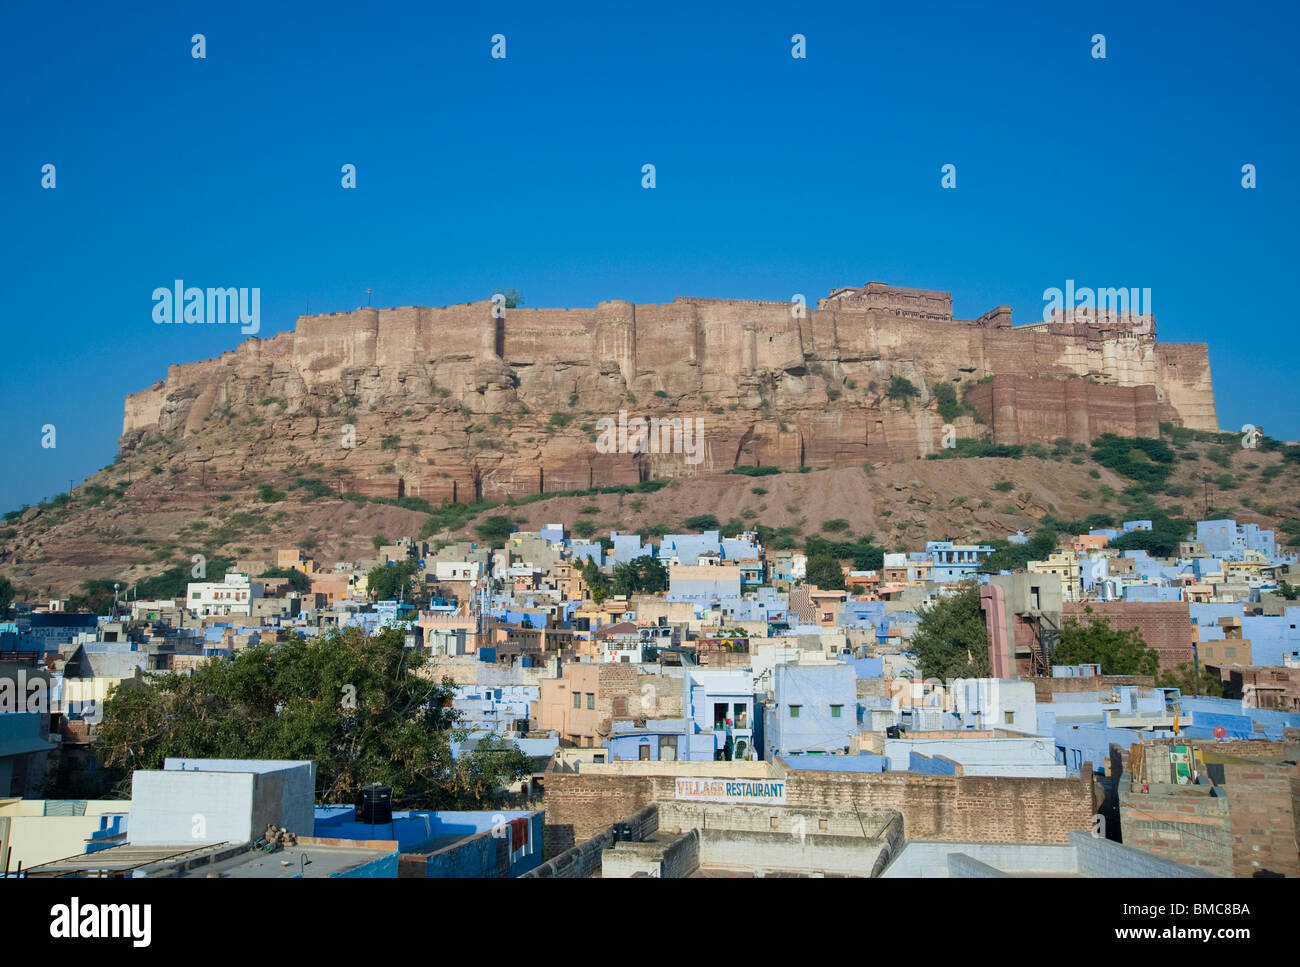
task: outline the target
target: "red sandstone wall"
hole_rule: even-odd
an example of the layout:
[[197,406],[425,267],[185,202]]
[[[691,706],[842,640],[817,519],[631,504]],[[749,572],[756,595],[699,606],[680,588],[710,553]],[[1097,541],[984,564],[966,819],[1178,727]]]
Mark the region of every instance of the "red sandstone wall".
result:
[[1160,657],[1159,671],[1171,670],[1181,663],[1192,663],[1192,644],[1196,639],[1195,627],[1191,623],[1189,605],[1185,602],[1091,602],[1089,603],[1066,603],[1063,608],[1063,621],[1075,616],[1081,623],[1087,624],[1090,619],[1084,609],[1090,607],[1094,615],[1103,619],[1112,629],[1122,630],[1139,629],[1148,647],[1157,651]]

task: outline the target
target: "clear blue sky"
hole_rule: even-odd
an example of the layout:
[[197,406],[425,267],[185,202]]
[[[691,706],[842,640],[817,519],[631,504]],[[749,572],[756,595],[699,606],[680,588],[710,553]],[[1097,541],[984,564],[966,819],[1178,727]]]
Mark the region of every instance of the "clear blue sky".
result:
[[[315,3],[294,14],[267,3],[68,4],[9,2],[0,11],[0,265],[5,273],[0,404],[8,451],[0,481],[0,510],[50,497],[113,459],[125,395],[165,377],[167,364],[213,357],[242,339],[236,327],[154,326],[151,291],[172,282],[262,288],[262,336],[291,328],[301,312],[353,309],[372,287],[375,305],[444,304],[488,297],[500,285],[520,289],[528,306],[588,306],[608,297],[660,303],[681,295],[780,299],[873,280],[952,290],[956,315],[969,318],[1008,302],[1018,324],[1041,317],[1043,289],[1066,284],[1150,287],[1162,340],[1209,342],[1221,427],[1252,422],[1284,440],[1300,438],[1294,371],[1300,348],[1292,285],[1297,255],[1297,5],[1199,3],[845,4],[496,4],[468,13],[438,4]],[[340,188],[342,164],[358,165],[358,189]],[[940,189],[940,167],[957,165],[958,188]],[[491,35],[506,34],[507,59],[490,59]],[[1242,164],[1258,166],[1258,188],[1240,187]],[[807,35],[807,59],[789,56],[793,33]],[[206,34],[207,59],[191,58],[191,34]],[[657,188],[640,188],[642,164],[657,165]],[[57,188],[40,189],[43,164],[57,165]],[[1091,58],[1092,34],[1106,34],[1107,59]],[[57,426],[57,449],[40,447],[44,423]]]

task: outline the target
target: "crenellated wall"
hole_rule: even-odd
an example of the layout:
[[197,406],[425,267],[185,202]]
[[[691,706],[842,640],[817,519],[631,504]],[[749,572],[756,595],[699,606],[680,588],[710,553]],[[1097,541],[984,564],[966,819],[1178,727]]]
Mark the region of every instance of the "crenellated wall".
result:
[[[862,289],[839,289],[813,309],[787,303],[695,298],[645,306],[614,299],[587,309],[496,309],[490,301],[443,307],[370,308],[300,317],[295,330],[267,339],[251,338],[219,358],[169,367],[167,379],[125,399],[122,445],[135,446],[156,434],[188,436],[241,419],[266,430],[247,431],[227,447],[247,454],[229,461],[241,469],[252,464],[261,441],[286,442],[355,473],[357,491],[465,500],[718,472],[738,465],[835,466],[924,455],[938,446],[943,424],[931,403],[937,382],[961,386],[994,377],[972,390],[971,401],[989,423],[995,442],[1049,442],[1064,435],[1083,443],[1104,432],[1152,436],[1163,419],[1198,429],[1218,429],[1206,345],[1156,343],[1152,325],[1137,330],[1090,317],[1012,328],[1009,308],[999,307],[974,320],[952,320],[950,294],[870,284]],[[692,416],[707,421],[703,458],[687,463],[679,455],[598,453],[591,432],[574,430],[627,407],[640,416]],[[379,440],[418,426],[422,441],[380,454]],[[889,400],[885,393],[895,376],[912,382],[919,394],[906,400]],[[356,425],[357,450],[339,454],[335,441],[348,422]],[[960,435],[983,432],[963,423]]]

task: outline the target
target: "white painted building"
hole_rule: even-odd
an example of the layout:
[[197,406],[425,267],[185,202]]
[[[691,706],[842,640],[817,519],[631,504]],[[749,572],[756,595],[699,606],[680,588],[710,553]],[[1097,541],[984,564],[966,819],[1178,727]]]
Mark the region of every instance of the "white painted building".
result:
[[434,571],[436,580],[440,582],[447,581],[477,581],[481,573],[482,565],[478,562],[454,562],[436,561]]
[[227,573],[223,582],[192,582],[187,585],[186,608],[197,616],[252,615],[252,601],[263,597],[263,582],[251,582],[247,573]]

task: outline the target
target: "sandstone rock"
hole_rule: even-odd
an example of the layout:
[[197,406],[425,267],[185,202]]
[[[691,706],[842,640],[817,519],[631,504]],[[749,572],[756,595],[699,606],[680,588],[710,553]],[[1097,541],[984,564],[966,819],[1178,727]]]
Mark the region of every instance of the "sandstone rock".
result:
[[[944,423],[931,404],[934,384],[977,380],[966,399],[985,423],[964,414],[953,422],[958,434],[1010,444],[1049,443],[1061,436],[1084,443],[1105,432],[1155,437],[1162,419],[1205,430],[1217,427],[1205,345],[1157,345],[1153,330],[1137,334],[1108,319],[1011,328],[1009,310],[1000,307],[974,321],[954,320],[949,294],[874,284],[841,289],[801,316],[784,303],[681,298],[664,306],[606,302],[592,309],[509,309],[497,320],[489,302],[439,308],[368,309],[299,318],[296,329],[268,339],[252,338],[216,359],[170,367],[167,379],[126,399],[121,447],[129,451],[166,441],[158,459],[203,465],[215,475],[274,470],[311,477],[344,469],[343,487],[366,495],[462,501],[719,473],[742,464],[790,468],[877,465],[936,451]],[[591,425],[624,409],[630,418],[700,418],[706,428],[702,460],[690,462],[683,453],[599,453]],[[888,400],[885,390],[895,375],[912,383],[920,394],[904,402]]]

